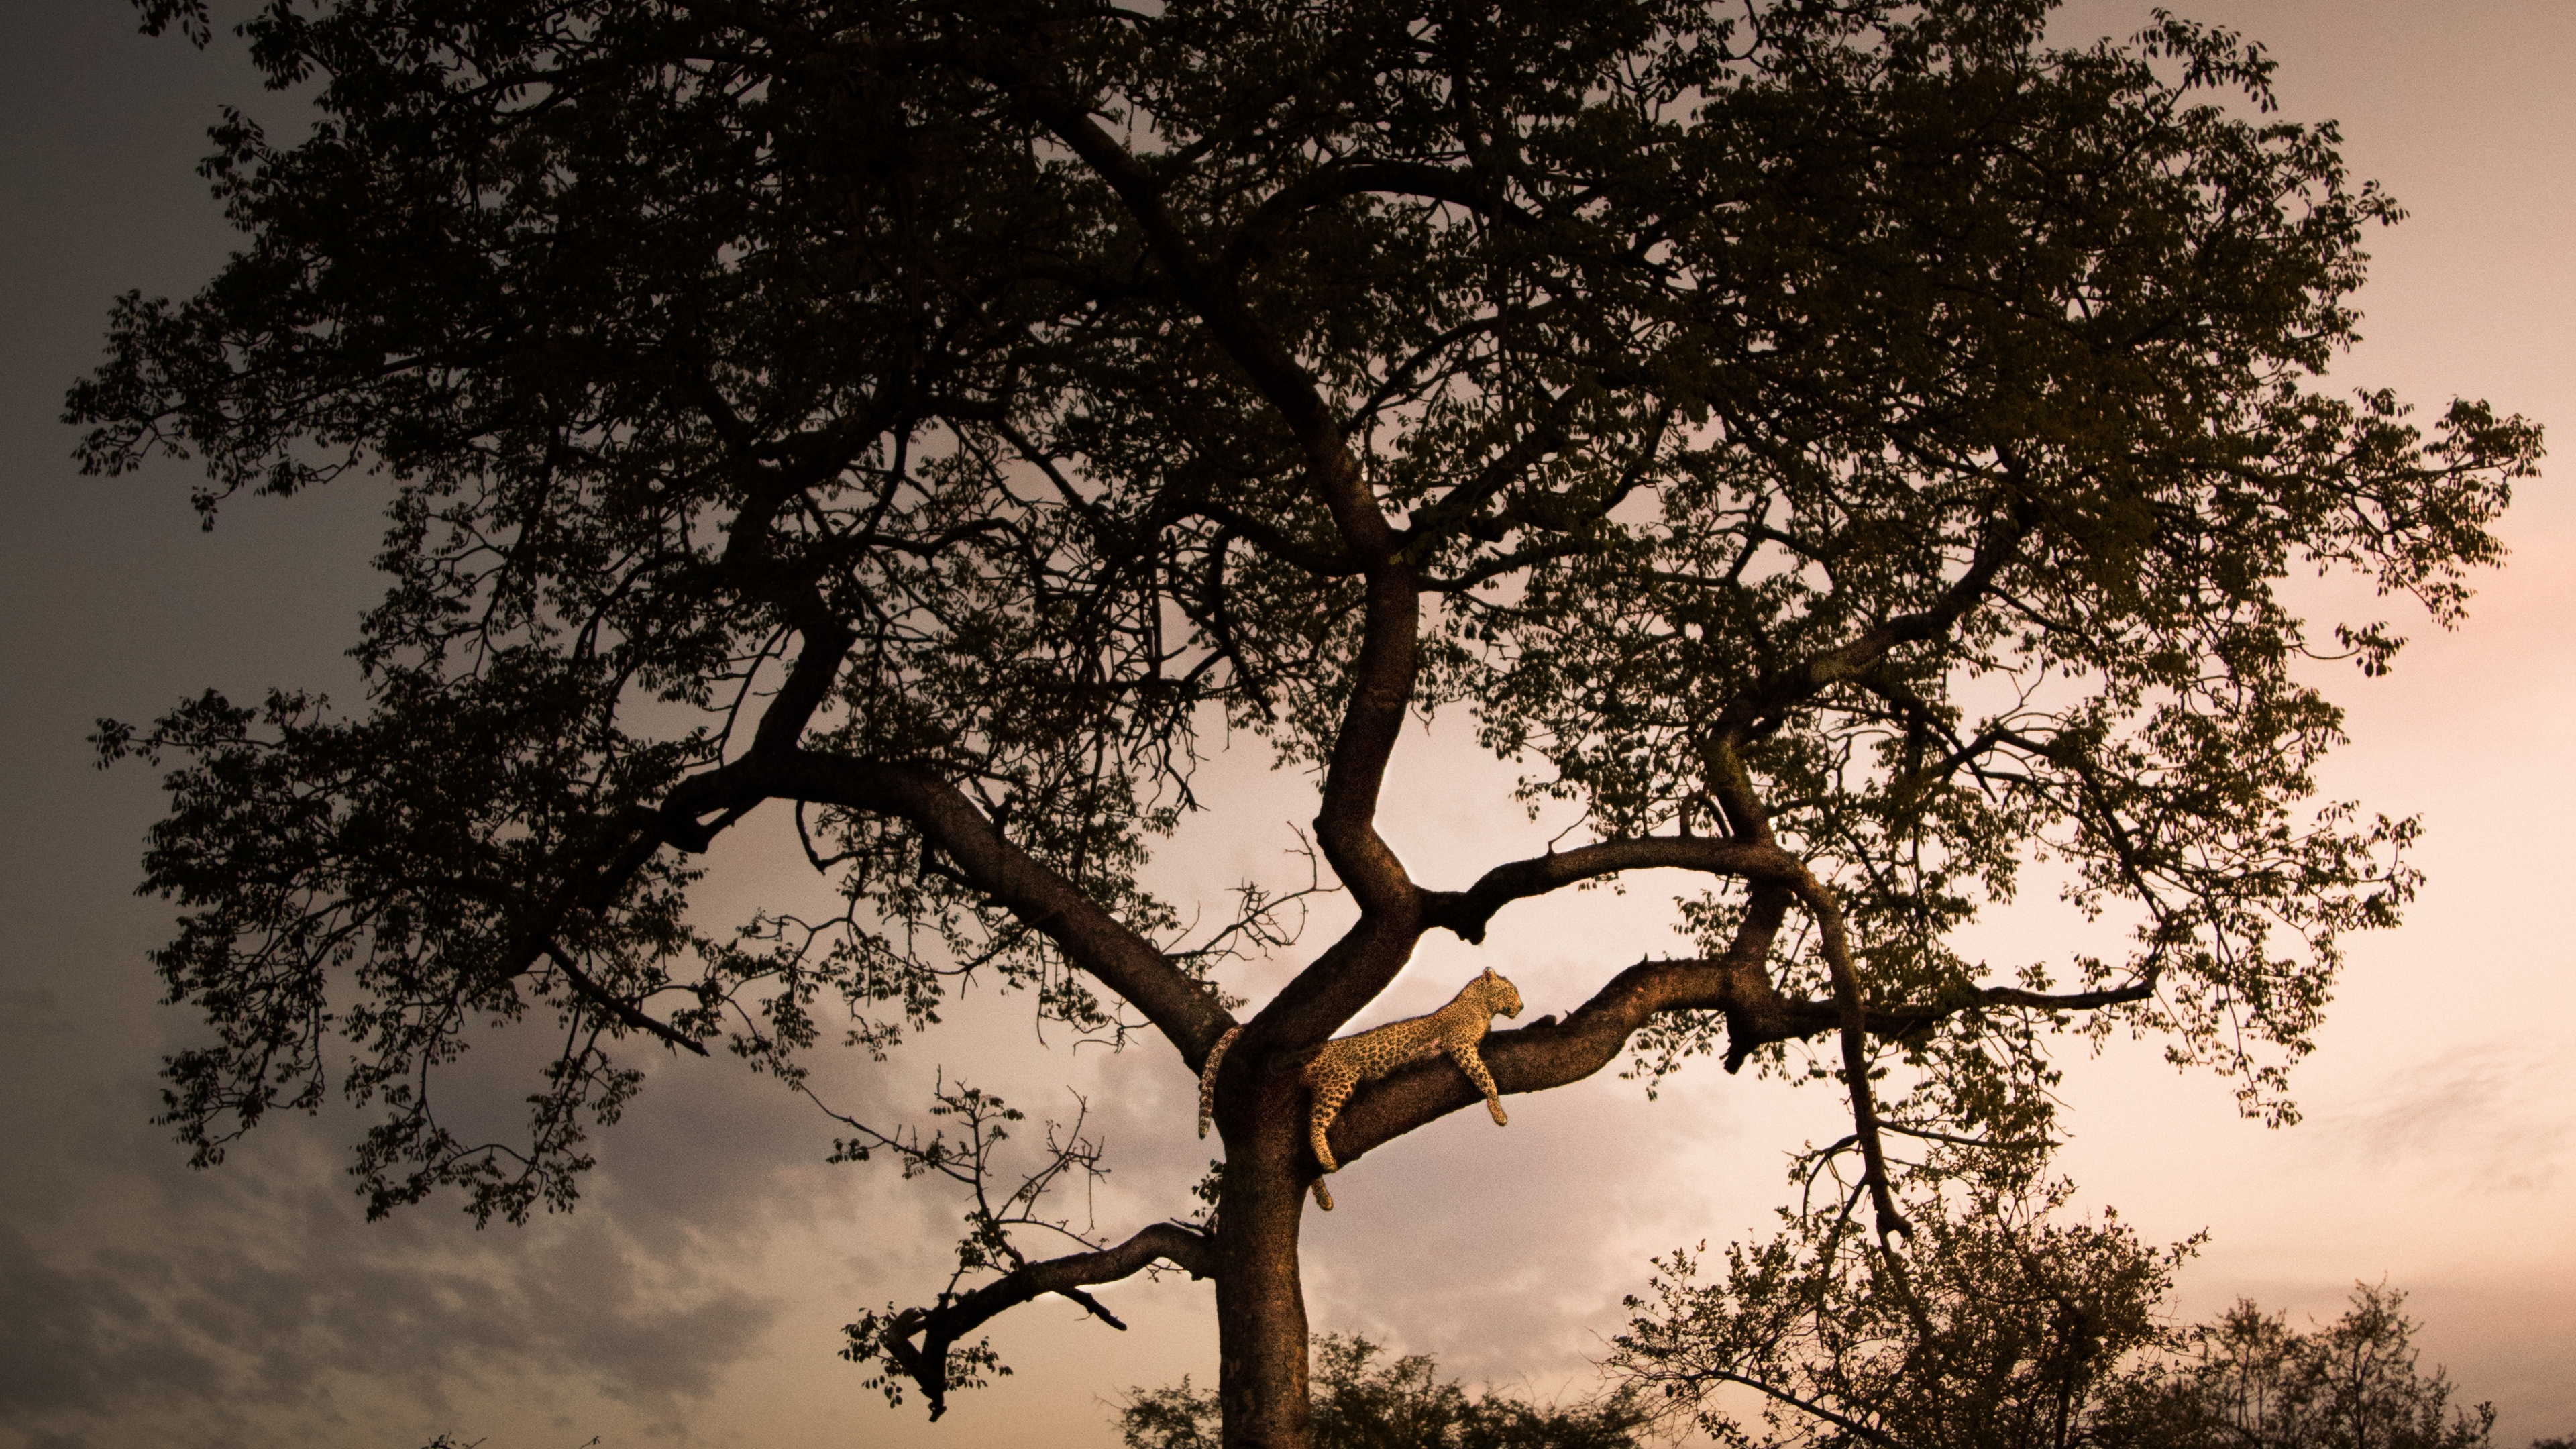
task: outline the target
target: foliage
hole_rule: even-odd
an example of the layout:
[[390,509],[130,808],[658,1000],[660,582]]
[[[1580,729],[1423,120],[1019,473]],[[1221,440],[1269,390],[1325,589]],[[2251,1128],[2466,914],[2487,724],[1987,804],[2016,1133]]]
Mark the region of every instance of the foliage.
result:
[[2401,1312],[2405,1294],[2380,1286],[2357,1284],[2346,1312],[2333,1322],[2305,1333],[2288,1328],[2285,1314],[2268,1314],[2244,1299],[2213,1323],[2195,1325],[2183,1334],[2181,1355],[2133,1390],[2125,1418],[2103,1436],[2108,1443],[2192,1449],[2247,1446],[2251,1449],[2486,1449],[2495,1414],[2491,1404],[2452,1409],[2453,1386],[2442,1369],[2423,1375],[2412,1339],[2417,1325]]
[[[1419,7],[1388,0],[1209,0],[1134,9],[1039,0],[267,0],[241,28],[271,82],[306,86],[323,121],[293,143],[227,115],[205,169],[245,242],[197,297],[118,302],[106,363],[69,398],[93,472],[193,456],[207,523],[238,494],[381,488],[387,592],[357,632],[362,699],[198,697],[148,725],[102,722],[100,754],[172,762],[143,881],[186,913],[156,966],[208,1034],[169,1063],[166,1119],[205,1165],[266,1114],[344,1094],[378,1117],[356,1154],[372,1214],[455,1187],[479,1219],[570,1207],[600,1128],[644,1085],[636,1049],[725,1050],[796,1088],[827,1036],[885,1055],[932,1026],[964,982],[1021,990],[1050,1029],[1167,1045],[1187,1072],[1240,1025],[1216,1084],[1222,1211],[1039,1260],[1011,1240],[1056,1229],[1033,1209],[971,1219],[961,1262],[990,1278],[864,1321],[880,1363],[941,1409],[960,1342],[1011,1304],[1170,1263],[1215,1280],[1229,1435],[1295,1445],[1306,1415],[1294,1217],[1310,1180],[1299,1063],[1394,981],[1430,930],[1481,943],[1519,899],[1652,871],[1685,881],[1700,955],[1614,967],[1589,1001],[1489,1039],[1485,1062],[1508,1093],[1563,1086],[1634,1052],[1649,1077],[1724,1043],[1726,1064],[1840,1081],[1880,1231],[1905,1228],[1887,1133],[2031,1138],[2047,1128],[2051,1033],[2136,1031],[2236,1079],[2247,1110],[2287,1121],[2286,1067],[2309,1048],[2349,931],[2391,925],[2415,888],[2412,821],[2309,798],[2342,716],[2316,683],[2324,659],[2385,673],[2403,640],[2389,618],[2305,621],[2279,585],[2312,570],[2356,580],[2453,625],[2539,430],[2463,400],[2420,427],[2392,394],[2326,388],[2385,195],[2346,176],[2333,127],[2275,121],[2260,47],[2170,18],[2126,44],[2047,50],[2041,0]],[[1245,735],[1319,776],[1313,846],[1358,917],[1245,1020],[1209,976],[1229,955],[1286,953],[1297,891],[1253,881],[1212,925],[1139,881],[1152,844],[1201,799],[1200,754]],[[1416,881],[1375,826],[1405,721],[1463,708],[1563,836],[1447,888]],[[690,903],[715,838],[753,821],[799,841],[842,908],[711,922]],[[2040,866],[2104,929],[2049,962],[1998,968],[1956,944]],[[452,1132],[438,1105],[495,1031],[555,1041],[517,1140]],[[1445,1061],[1369,1083],[1331,1129],[1346,1163],[1475,1098]],[[211,39],[204,0],[137,0],[147,25]],[[853,1140],[941,1173],[909,1128],[852,1123]]]
[[[1573,1407],[1538,1406],[1487,1390],[1472,1400],[1457,1382],[1440,1380],[1432,1358],[1413,1354],[1380,1363],[1382,1348],[1363,1337],[1326,1334],[1315,1340],[1314,1449],[1632,1449],[1650,1416],[1627,1394]],[[1220,1408],[1215,1391],[1194,1391],[1186,1376],[1179,1385],[1155,1390],[1132,1389],[1118,1416],[1126,1449],[1214,1449],[1220,1441]]]
[[[1627,1388],[1661,1396],[1664,1418],[1688,1420],[1723,1444],[1771,1449],[2308,1449],[2488,1449],[2493,1408],[2454,1409],[2445,1372],[2421,1373],[2401,1292],[2361,1283],[2342,1317],[2306,1333],[2245,1300],[2212,1322],[2176,1329],[2165,1314],[2174,1271],[2200,1239],[2153,1250],[2106,1208],[2100,1221],[2050,1222],[2071,1186],[2037,1180],[2026,1168],[1986,1175],[1950,1200],[1914,1202],[1922,1243],[1902,1255],[1850,1229],[1847,1201],[1786,1217],[1784,1232],[1762,1243],[1728,1248],[1723,1279],[1700,1283],[1694,1254],[1667,1257],[1609,1363]],[[1752,1417],[1733,1388],[1759,1395]]]
[[[2157,1318],[2176,1269],[2197,1247],[2198,1239],[2156,1250],[2107,1209],[2100,1221],[2052,1222],[2073,1188],[2008,1165],[1942,1189],[1926,1185],[1908,1204],[1919,1236],[1902,1254],[1854,1228],[1843,1195],[1817,1210],[1783,1213],[1784,1231],[1764,1242],[1727,1247],[1722,1278],[1700,1283],[1701,1256],[1680,1251],[1662,1260],[1629,1330],[1616,1339],[1611,1371],[1728,1446],[1901,1446],[1905,1449],[2065,1448],[2095,1442],[2105,1391],[2119,1392],[2124,1368],[2165,1345],[2169,1334]],[[1759,1394],[1758,1422],[1746,1422],[1728,1384]]]

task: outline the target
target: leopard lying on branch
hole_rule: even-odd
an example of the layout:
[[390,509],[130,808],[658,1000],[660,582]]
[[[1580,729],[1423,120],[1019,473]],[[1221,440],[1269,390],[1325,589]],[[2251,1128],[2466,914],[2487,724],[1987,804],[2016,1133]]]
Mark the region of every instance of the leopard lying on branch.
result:
[[[1487,968],[1447,1004],[1425,1015],[1404,1019],[1321,1045],[1301,1073],[1312,1092],[1310,1145],[1325,1174],[1340,1170],[1325,1138],[1329,1126],[1361,1082],[1381,1077],[1401,1066],[1445,1051],[1484,1095],[1497,1126],[1509,1124],[1498,1090],[1477,1052],[1495,1014],[1516,1019],[1524,1003],[1513,984]],[[1198,1131],[1204,1139],[1213,1110],[1216,1075],[1226,1050],[1242,1028],[1227,1030],[1211,1051],[1201,1074]],[[1319,1207],[1328,1212],[1334,1206],[1330,1193],[1319,1179],[1313,1186]]]

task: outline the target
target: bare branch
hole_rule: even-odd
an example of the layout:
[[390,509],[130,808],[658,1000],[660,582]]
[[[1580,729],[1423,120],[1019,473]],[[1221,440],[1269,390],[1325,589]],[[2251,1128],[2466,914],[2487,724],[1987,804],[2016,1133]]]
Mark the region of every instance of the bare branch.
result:
[[1027,1263],[970,1292],[944,1300],[936,1307],[908,1309],[886,1315],[871,1313],[846,1328],[852,1342],[843,1354],[852,1358],[877,1357],[918,1384],[934,1421],[942,1416],[951,1379],[951,1355],[957,1340],[1006,1310],[1051,1292],[1065,1296],[1121,1332],[1127,1326],[1083,1288],[1122,1280],[1165,1260],[1201,1279],[1214,1272],[1214,1253],[1208,1235],[1177,1223],[1152,1223],[1123,1243],[1104,1250]]

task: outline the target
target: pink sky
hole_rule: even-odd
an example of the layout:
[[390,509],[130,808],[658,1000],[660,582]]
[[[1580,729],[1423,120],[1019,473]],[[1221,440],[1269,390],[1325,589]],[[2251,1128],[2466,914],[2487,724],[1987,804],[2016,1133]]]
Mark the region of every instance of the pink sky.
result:
[[[883,1407],[833,1355],[843,1321],[935,1286],[956,1207],[889,1171],[823,1167],[830,1125],[724,1063],[672,1063],[604,1147],[592,1195],[572,1217],[483,1233],[438,1207],[368,1228],[340,1170],[349,1122],[276,1123],[215,1174],[192,1174],[149,1126],[156,1060],[186,1024],[158,1006],[144,960],[169,911],[129,895],[139,837],[160,806],[149,772],[89,773],[80,739],[96,715],[144,716],[197,688],[340,682],[376,506],[359,491],[232,510],[211,539],[196,533],[178,469],[107,483],[73,476],[58,398],[91,357],[113,291],[189,291],[221,255],[226,236],[189,169],[221,98],[263,106],[235,56],[134,38],[122,4],[93,0],[21,23],[7,66],[5,418],[10,527],[0,532],[9,831],[0,872],[0,1069],[7,1084],[0,1296],[29,1309],[0,1341],[0,1444],[417,1445],[442,1429],[504,1449],[569,1449],[578,1443],[1105,1445],[1116,1392],[1215,1372],[1206,1287],[1178,1280],[1108,1290],[1134,1331],[1117,1335],[1050,1301],[993,1325],[1013,1379],[960,1400],[939,1426]],[[2327,773],[2326,792],[2427,819],[2429,884],[2402,931],[2358,940],[2319,1052],[2293,1079],[2308,1121],[2283,1133],[2238,1120],[2224,1084],[2163,1068],[2152,1045],[2123,1044],[2069,1072],[2070,1173],[2155,1240],[2214,1235],[2181,1280],[2180,1309],[2198,1317],[2238,1297],[2329,1318],[2356,1279],[2401,1287],[2466,1399],[2496,1402],[2500,1446],[2576,1431],[2576,1148],[2563,1104],[2576,1090],[2576,951],[2561,920],[2576,727],[2576,509],[2548,478],[2528,484],[2500,530],[2515,552],[2455,636],[2421,627],[2389,680],[2336,679],[2354,738]],[[1463,1112],[1354,1166],[1306,1236],[1312,1318],[1544,1395],[1582,1392],[1650,1253],[1760,1230],[1798,1143],[1841,1130],[1837,1100],[1706,1069],[1685,1073],[1654,1103],[1615,1077],[1513,1102],[1509,1130]],[[2436,408],[2455,393],[2576,428],[2576,5],[2469,1],[2175,0],[2183,15],[2236,26],[2272,47],[2285,115],[2340,119],[2354,173],[2381,180],[2414,215],[2376,240],[2362,346],[2337,375]],[[935,1068],[965,1066],[1036,1116],[1086,1095],[1117,1170],[1094,1207],[1112,1232],[1178,1210],[1208,1151],[1192,1134],[1194,1083],[1167,1048],[1031,1056],[1024,1008],[983,998],[885,1072],[839,1062],[826,1089],[873,1110],[916,1102]],[[1362,1023],[1429,1009],[1486,964],[1518,981],[1532,1015],[1565,1011],[1617,965],[1678,946],[1659,892],[1518,906],[1481,950],[1441,937]],[[1462,877],[1527,836],[1499,769],[1447,726],[1405,744],[1386,832],[1423,879]],[[1313,814],[1306,781],[1243,758],[1214,768],[1219,815],[1193,823],[1158,871],[1171,888],[1210,892],[1281,865],[1287,822]],[[717,861],[717,913],[811,890],[787,840],[752,836]],[[2062,954],[2062,924],[2040,903],[1996,919],[1979,944],[1997,962]],[[2136,30],[2148,6],[2087,0],[2058,22],[2064,40]],[[1256,998],[1286,978],[1289,962],[1237,969],[1228,984]]]

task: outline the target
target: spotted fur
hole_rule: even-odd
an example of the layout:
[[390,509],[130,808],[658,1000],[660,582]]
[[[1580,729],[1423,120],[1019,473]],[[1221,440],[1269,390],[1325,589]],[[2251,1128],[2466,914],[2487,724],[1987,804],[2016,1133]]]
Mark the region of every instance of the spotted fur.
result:
[[[1446,1005],[1426,1015],[1404,1019],[1322,1045],[1301,1073],[1311,1091],[1310,1146],[1327,1174],[1340,1170],[1325,1137],[1330,1125],[1360,1083],[1386,1075],[1401,1066],[1445,1051],[1484,1095],[1497,1126],[1509,1123],[1497,1089],[1477,1050],[1495,1015],[1516,1019],[1524,1005],[1515,985],[1487,968]],[[1213,1113],[1216,1077],[1225,1053],[1242,1029],[1236,1026],[1224,1033],[1210,1051],[1200,1077],[1198,1133],[1205,1138]],[[1313,1185],[1320,1208],[1332,1210],[1333,1200],[1320,1179]]]
[[[1326,1139],[1327,1129],[1361,1082],[1381,1077],[1401,1066],[1445,1051],[1484,1095],[1496,1125],[1508,1125],[1498,1089],[1478,1054],[1478,1045],[1489,1032],[1493,1015],[1516,1018],[1524,1005],[1513,984],[1487,968],[1447,1004],[1427,1015],[1401,1020],[1322,1045],[1303,1070],[1303,1079],[1313,1092],[1309,1144],[1326,1174],[1339,1171]],[[1241,1028],[1229,1030],[1212,1049],[1201,1075],[1199,1133],[1204,1138],[1212,1112],[1216,1075],[1224,1053]],[[1328,1212],[1334,1206],[1329,1192],[1319,1179],[1313,1186],[1319,1206]]]

